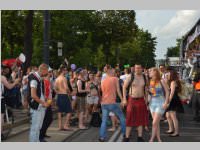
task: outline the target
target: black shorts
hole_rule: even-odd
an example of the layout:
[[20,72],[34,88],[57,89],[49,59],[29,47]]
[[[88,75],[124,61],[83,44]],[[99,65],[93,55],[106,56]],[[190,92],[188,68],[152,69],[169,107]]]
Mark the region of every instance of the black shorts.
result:
[[1,99],[1,113],[4,114],[5,112],[5,99]]
[[57,100],[58,112],[65,113],[71,113],[72,111],[71,103],[67,94],[58,94],[57,96]]

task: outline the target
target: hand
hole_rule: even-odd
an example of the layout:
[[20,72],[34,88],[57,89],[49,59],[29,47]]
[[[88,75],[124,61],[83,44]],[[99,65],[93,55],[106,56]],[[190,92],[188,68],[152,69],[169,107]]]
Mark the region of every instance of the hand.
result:
[[14,81],[16,85],[17,84],[21,81],[21,80],[22,79],[18,78]]
[[163,109],[166,110],[168,108],[169,104],[165,103],[163,105]]
[[42,105],[42,106],[47,108],[48,106],[49,108],[49,104],[47,102],[43,102]]
[[125,100],[124,99],[121,103],[121,105],[123,108],[127,105],[127,101]]

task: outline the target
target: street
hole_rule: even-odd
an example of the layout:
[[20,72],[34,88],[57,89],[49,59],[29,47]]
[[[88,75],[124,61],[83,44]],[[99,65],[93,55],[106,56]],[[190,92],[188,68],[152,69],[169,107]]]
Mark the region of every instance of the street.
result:
[[[179,125],[180,129],[180,136],[178,137],[170,137],[166,134],[163,132],[168,129],[167,126],[168,126],[167,122],[165,122],[161,121],[161,138],[163,142],[199,142],[200,140],[200,122],[197,122],[193,121],[193,118],[191,110],[192,109],[187,106],[185,106],[185,113],[183,114],[178,114]],[[73,126],[74,131],[58,131],[57,124],[57,120],[54,116],[54,120],[47,132],[48,135],[52,137],[45,139],[49,142],[98,142],[99,134],[99,128],[91,127],[87,130],[80,130],[76,127],[78,126]],[[29,123],[25,122],[20,125],[12,129],[12,133],[13,134],[13,132],[18,132],[16,135],[11,135],[13,136],[8,137],[8,139],[2,142],[28,142],[29,127]],[[121,142],[123,138],[123,137],[120,132],[120,128],[119,128],[114,132],[107,132],[108,134],[107,141],[110,142]],[[136,142],[137,140],[136,132],[135,128],[133,128],[131,136],[131,142]],[[144,131],[144,138],[147,143],[149,139],[151,134],[151,125],[149,127],[150,131],[150,132]],[[150,119],[150,124],[151,124],[151,120]]]

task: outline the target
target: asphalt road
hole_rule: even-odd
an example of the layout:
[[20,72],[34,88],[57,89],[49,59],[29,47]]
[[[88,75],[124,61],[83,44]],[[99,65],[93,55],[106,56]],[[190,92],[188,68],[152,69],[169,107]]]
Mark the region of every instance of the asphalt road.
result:
[[[178,137],[168,137],[170,136],[164,133],[168,128],[168,124],[165,122],[161,122],[161,138],[163,142],[200,142],[200,122],[197,122],[193,121],[193,116],[191,110],[191,109],[186,106],[185,109],[185,113],[183,114],[178,114],[179,125],[180,129],[180,136]],[[80,130],[75,126],[74,125],[75,132],[65,132],[57,131],[57,120],[55,120],[47,132],[47,134],[51,136],[51,138],[46,141],[53,142],[98,142],[99,134],[99,128],[91,127],[87,130]],[[120,133],[120,128],[113,132],[107,132],[108,136],[107,141],[112,142],[121,142],[123,137]],[[6,140],[8,142],[28,142],[28,135],[29,131],[26,131],[13,137]],[[137,133],[135,128],[133,128],[130,141],[132,142],[136,142],[137,140]],[[148,132],[144,131],[144,138],[146,142],[148,142],[151,134],[151,119],[150,122],[150,127],[149,125],[150,132]]]

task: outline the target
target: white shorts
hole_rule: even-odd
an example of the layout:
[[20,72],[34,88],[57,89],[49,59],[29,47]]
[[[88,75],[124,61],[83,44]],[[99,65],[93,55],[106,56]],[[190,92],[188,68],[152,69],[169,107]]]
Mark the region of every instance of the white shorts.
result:
[[87,96],[87,104],[98,104],[99,98],[98,96]]
[[76,96],[72,96],[72,100],[76,100]]
[[109,115],[110,117],[115,116],[115,113],[111,112],[109,112]]

